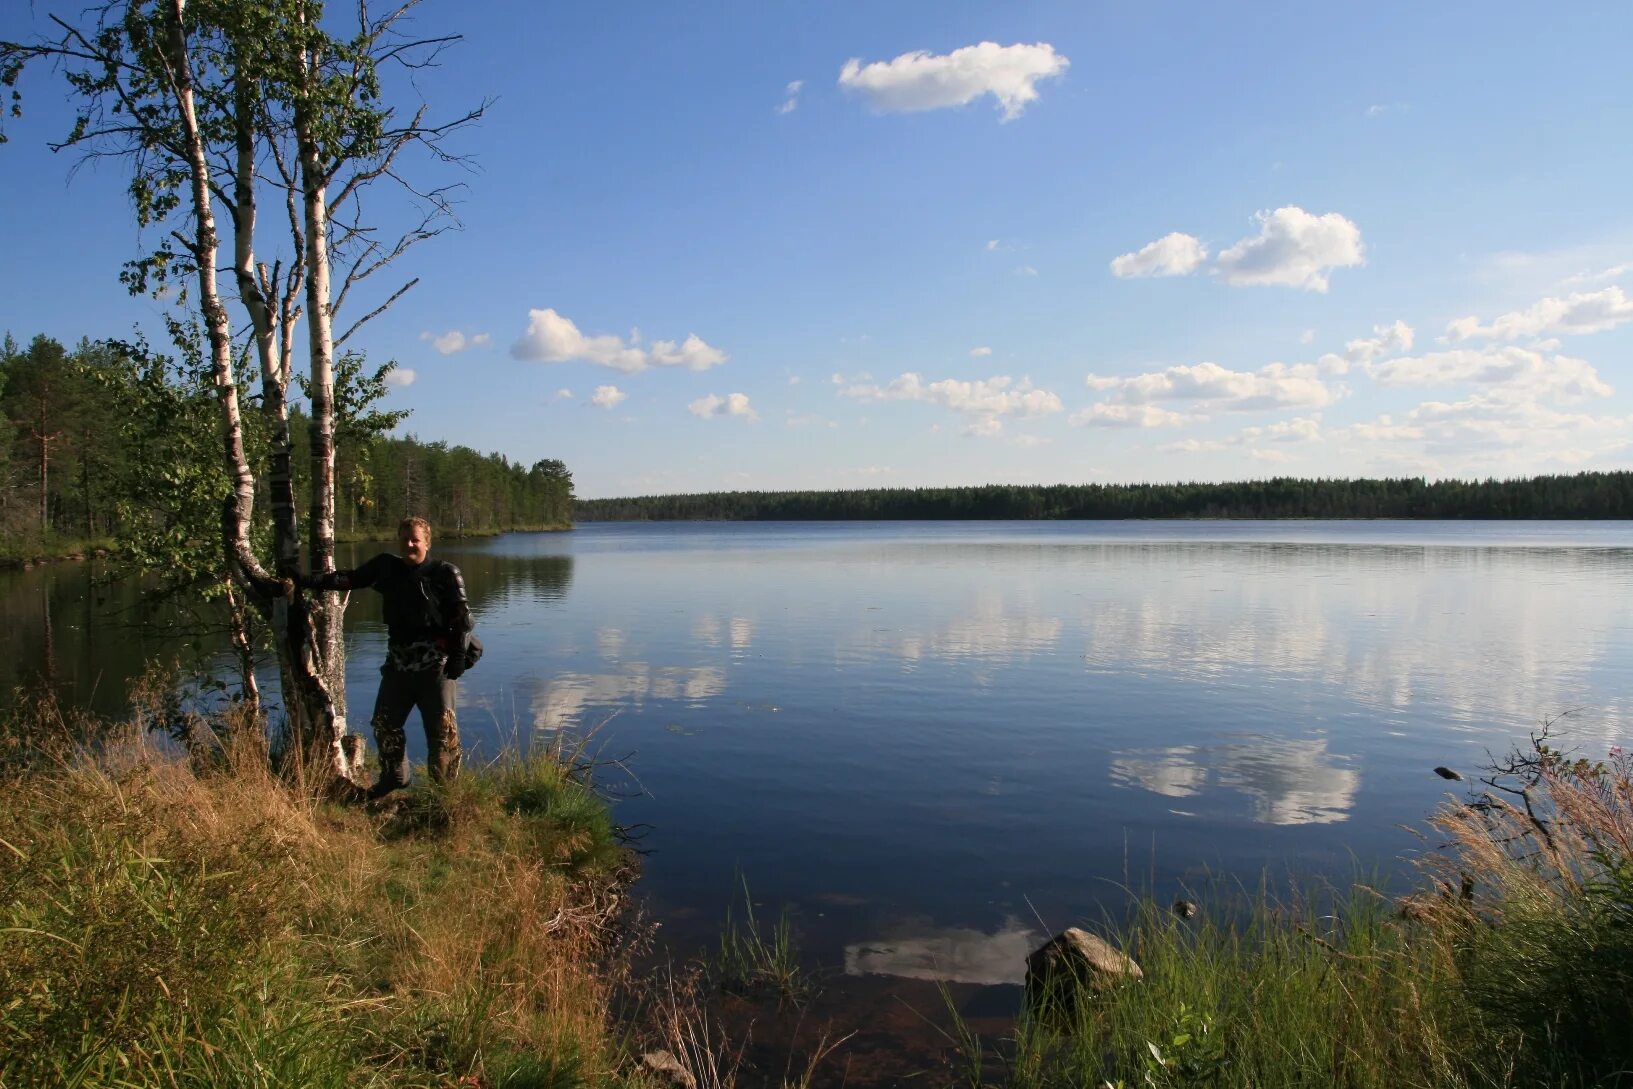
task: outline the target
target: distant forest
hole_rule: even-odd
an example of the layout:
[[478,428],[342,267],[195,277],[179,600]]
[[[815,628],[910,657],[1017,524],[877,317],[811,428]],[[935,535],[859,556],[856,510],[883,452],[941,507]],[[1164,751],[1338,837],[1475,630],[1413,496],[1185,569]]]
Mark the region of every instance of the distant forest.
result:
[[1001,485],[949,488],[913,488],[831,491],[735,492],[581,500],[574,507],[576,521],[643,520],[888,520],[1226,518],[1259,519],[1358,518],[1442,519],[1617,519],[1633,517],[1633,472],[1596,472],[1505,480],[1427,482],[1422,478],[1348,479],[1303,479],[1287,477],[1228,483]]
[[[8,336],[0,344],[0,554],[50,547],[51,542],[105,542],[116,546],[141,523],[176,519],[177,491],[193,489],[209,498],[212,512],[229,487],[216,465],[221,429],[208,380],[194,364],[156,357],[117,342],[82,342],[72,350],[49,338],[37,337],[24,348]],[[343,538],[389,538],[404,514],[423,514],[440,536],[569,526],[573,501],[571,473],[560,460],[546,459],[527,465],[465,447],[385,435],[408,415],[378,407],[386,396],[385,370],[367,373],[358,357],[337,360],[336,532]],[[293,464],[299,488],[309,470],[308,420],[298,407],[292,410]],[[247,439],[252,447],[267,440],[256,413],[250,412]],[[270,504],[264,477],[257,482],[256,514],[264,520]],[[253,405],[255,390],[247,385],[242,395]]]

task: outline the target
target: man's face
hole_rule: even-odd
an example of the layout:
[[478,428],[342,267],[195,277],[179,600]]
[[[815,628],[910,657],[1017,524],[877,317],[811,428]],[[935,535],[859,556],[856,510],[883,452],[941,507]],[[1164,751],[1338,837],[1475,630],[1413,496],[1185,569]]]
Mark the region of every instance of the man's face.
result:
[[400,530],[398,538],[399,548],[401,557],[410,564],[418,565],[426,559],[430,543],[428,534],[420,526],[411,526]]

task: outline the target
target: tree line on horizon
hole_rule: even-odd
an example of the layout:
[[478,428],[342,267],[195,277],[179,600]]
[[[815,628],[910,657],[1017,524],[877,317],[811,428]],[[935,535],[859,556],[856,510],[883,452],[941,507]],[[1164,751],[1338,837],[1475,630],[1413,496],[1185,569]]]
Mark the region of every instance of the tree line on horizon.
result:
[[[71,350],[43,335],[23,347],[8,335],[0,343],[0,536],[8,553],[45,552],[60,542],[110,543],[120,547],[158,547],[150,538],[176,532],[204,538],[205,548],[220,550],[207,528],[215,502],[228,485],[210,454],[221,439],[208,377],[196,364],[151,354],[138,344],[83,341]],[[462,445],[384,434],[407,418],[405,411],[378,409],[391,365],[365,375],[360,356],[337,361],[336,529],[352,539],[390,537],[401,517],[414,513],[430,518],[440,536],[568,526],[573,502],[571,473],[560,459],[544,459],[527,466],[498,453],[482,453]],[[305,408],[291,405],[292,474],[303,489],[310,464]],[[265,477],[256,480],[258,521],[264,524],[271,504]],[[265,445],[268,437],[252,425],[247,440],[253,449]]]
[[574,506],[575,521],[748,520],[1031,520],[1176,518],[1307,519],[1330,518],[1470,519],[1633,519],[1633,471],[1614,471],[1504,479],[1429,481],[1421,477],[1341,479],[1280,477],[1250,481],[1102,484],[1012,485],[924,488],[887,488],[823,491],[740,491],[580,500]]

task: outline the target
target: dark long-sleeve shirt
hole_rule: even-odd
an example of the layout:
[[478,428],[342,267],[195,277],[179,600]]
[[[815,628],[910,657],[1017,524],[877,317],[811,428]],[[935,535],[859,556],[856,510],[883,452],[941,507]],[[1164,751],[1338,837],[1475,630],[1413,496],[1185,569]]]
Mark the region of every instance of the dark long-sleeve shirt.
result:
[[356,569],[336,571],[313,580],[319,588],[333,590],[372,588],[382,594],[389,642],[394,649],[422,642],[441,643],[445,650],[474,628],[460,571],[453,564],[429,558],[416,566],[391,553],[380,553]]

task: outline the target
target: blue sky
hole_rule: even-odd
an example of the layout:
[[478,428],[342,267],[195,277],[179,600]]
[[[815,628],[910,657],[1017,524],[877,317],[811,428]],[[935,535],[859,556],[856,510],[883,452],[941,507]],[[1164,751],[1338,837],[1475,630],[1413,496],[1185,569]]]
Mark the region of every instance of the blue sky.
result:
[[[1633,434],[1633,222],[1626,191],[1633,168],[1632,8],[1626,5],[1398,4],[756,3],[425,3],[418,26],[466,38],[420,86],[444,113],[496,97],[484,121],[455,142],[477,165],[468,173],[425,165],[416,179],[465,182],[463,230],[416,249],[399,268],[422,282],[354,342],[413,378],[392,393],[416,435],[569,464],[583,496],[714,489],[1249,478],[1270,475],[1501,476],[1628,466]],[[115,275],[139,245],[117,161],[85,164],[43,147],[70,123],[61,95],[41,71],[24,83],[27,111],[0,152],[0,330],[72,340],[151,326],[161,303],[125,297]],[[0,12],[0,38],[40,29],[51,4]]]

